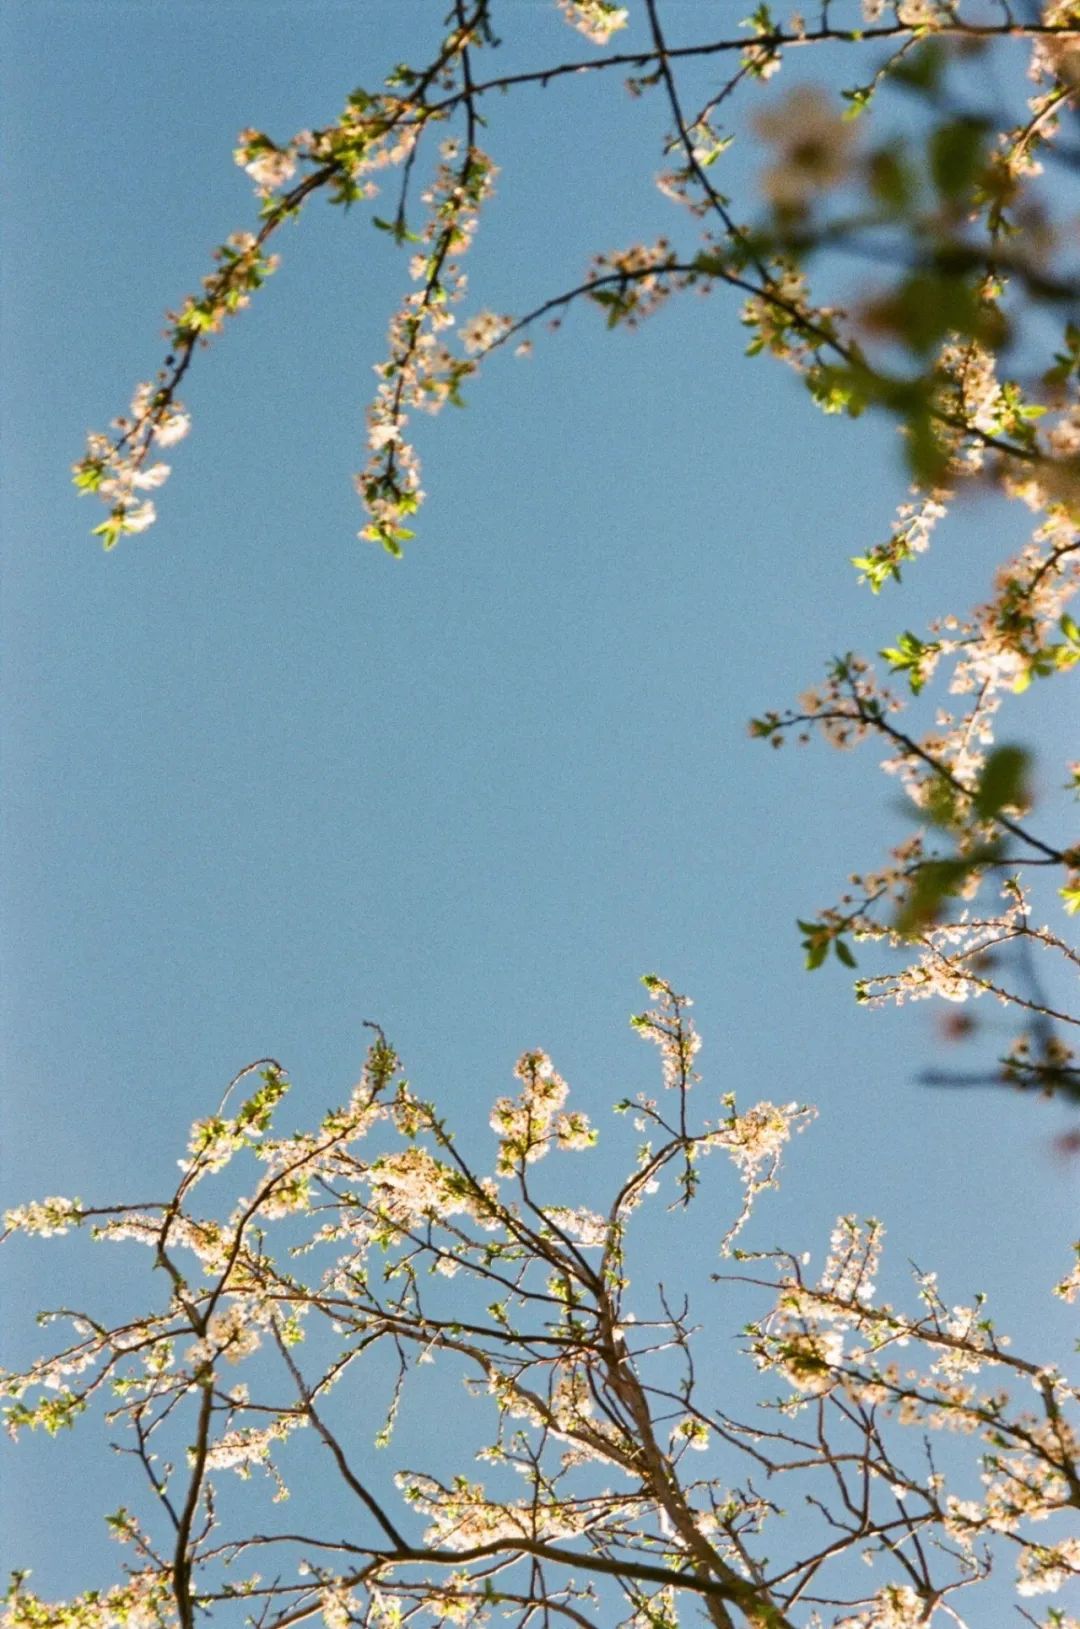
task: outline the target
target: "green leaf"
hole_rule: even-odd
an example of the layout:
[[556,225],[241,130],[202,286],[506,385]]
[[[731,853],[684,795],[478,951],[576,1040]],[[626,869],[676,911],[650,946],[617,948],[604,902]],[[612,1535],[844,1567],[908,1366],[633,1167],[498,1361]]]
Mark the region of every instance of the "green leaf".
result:
[[[952,333],[982,337],[986,326],[987,307],[973,281],[959,274],[955,268],[916,269],[868,305],[868,315],[875,328],[893,336],[919,357],[927,357],[935,351],[943,338]],[[880,394],[897,410],[908,410],[909,417],[932,406],[929,381],[916,380]]]
[[850,417],[856,418],[865,410],[868,401],[865,370],[827,366],[811,368],[805,375],[805,381],[815,401],[826,413],[833,414],[843,411]]
[[971,191],[983,167],[986,126],[981,119],[961,118],[941,126],[932,133],[928,145],[931,172],[935,186],[943,197],[955,202]]
[[876,86],[871,83],[841,90],[841,97],[851,105],[844,111],[843,117],[845,121],[851,121],[859,117],[862,112],[870,105]]
[[903,60],[897,63],[891,70],[891,77],[896,81],[920,92],[932,94],[940,88],[946,65],[946,52],[939,42],[927,39]]
[[901,212],[911,205],[914,200],[917,188],[916,178],[904,154],[891,146],[880,149],[871,155],[868,166],[868,180],[871,193],[877,202],[890,211]]
[[895,919],[894,926],[899,934],[912,934],[929,927],[939,920],[945,900],[954,895],[972,869],[965,859],[929,860],[919,867],[908,893]]
[[992,752],[985,764],[973,802],[976,813],[985,819],[992,819],[1007,806],[1024,806],[1028,802],[1027,781],[1030,764],[1029,754],[1019,747],[1003,745]]
[[[898,556],[883,548],[878,552],[863,556],[850,557],[850,562],[860,573],[860,582],[867,582],[875,595],[879,593],[887,581],[893,579],[900,583],[902,578]],[[910,558],[910,551],[905,551],[903,558]]]
[[104,521],[92,530],[92,535],[101,537],[104,549],[109,550],[115,546],[123,530],[122,520],[111,515],[108,520]]
[[399,245],[404,242],[417,243],[422,241],[421,236],[407,229],[404,220],[400,218],[390,221],[380,217],[372,216],[372,223],[376,228],[391,235]]
[[932,487],[941,481],[949,465],[949,454],[941,440],[935,423],[929,412],[916,412],[909,418],[905,427],[907,431],[907,454],[909,466],[917,485]]
[[996,842],[974,850],[963,857],[928,860],[918,867],[905,899],[902,903],[893,922],[894,931],[902,935],[917,934],[932,926],[941,918],[945,901],[956,894],[970,875],[998,857],[999,847]]
[[897,646],[883,648],[879,653],[890,665],[892,672],[907,672],[909,685],[914,695],[918,694],[924,686],[927,675],[924,669],[924,658],[931,656],[940,649],[940,642],[924,642],[909,630],[899,636]]
[[796,923],[804,936],[802,946],[806,953],[804,966],[809,972],[822,966],[828,955],[832,934],[830,927],[825,922],[805,922],[800,920]]

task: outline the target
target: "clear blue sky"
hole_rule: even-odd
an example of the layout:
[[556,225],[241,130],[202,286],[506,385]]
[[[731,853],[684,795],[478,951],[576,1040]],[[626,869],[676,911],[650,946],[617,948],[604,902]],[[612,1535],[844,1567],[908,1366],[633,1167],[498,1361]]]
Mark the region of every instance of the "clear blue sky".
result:
[[[846,560],[885,535],[905,481],[888,427],[822,419],[787,371],[744,354],[736,305],[722,295],[672,306],[635,336],[610,335],[583,309],[523,363],[500,355],[458,412],[417,428],[429,501],[404,563],[362,544],[350,474],[363,460],[363,411],[405,265],[365,217],[318,206],[281,240],[281,272],[192,372],[184,394],[194,419],[150,532],[105,557],[88,534],[99,513],[68,486],[68,465],[160,361],[162,313],[206,271],[211,246],[255,217],[250,182],[230,161],[237,131],[250,123],[281,137],[334,117],[348,89],[427,49],[442,2],[148,4],[133,0],[8,0],[1,20],[7,190],[3,211],[4,663],[4,1202],[59,1192],[114,1202],[165,1191],[189,1127],[243,1062],[271,1052],[297,1081],[290,1118],[313,1117],[349,1090],[363,1053],[363,1018],[386,1026],[416,1083],[482,1144],[487,1109],[524,1047],[546,1046],[590,1113],[652,1082],[652,1059],[626,1029],[641,972],[655,969],[696,997],[707,1091],[817,1102],[821,1117],[795,1149],[765,1237],[819,1251],[839,1211],[884,1216],[898,1273],[908,1257],[938,1268],[948,1299],[989,1290],[1004,1327],[1050,1329],[1046,1286],[1064,1271],[1077,1176],[1050,1151],[1060,1113],[1001,1095],[929,1094],[913,1080],[938,1054],[930,1010],[858,1011],[842,970],[803,974],[794,927],[905,829],[872,749],[846,759],[751,744],[746,719],[807,687],[837,649],[874,649],[937,609],[975,601],[1022,518],[973,501],[902,590],[871,601]],[[469,308],[518,311],[579,278],[592,252],[687,227],[652,187],[664,109],[592,80],[495,104],[487,142],[503,174],[471,259]],[[5,1459],[7,1564],[32,1564],[43,1592],[72,1589],[107,1557],[96,1514],[120,1501],[85,1497],[103,1462],[91,1445],[28,1443]],[[63,1249],[21,1247],[2,1261],[15,1359],[39,1346],[29,1314],[71,1290]],[[588,52],[541,4],[509,0],[506,52],[527,62]],[[1031,692],[1012,732],[1037,742],[1049,787],[1066,749],[1060,700]],[[87,1293],[103,1294],[120,1257],[72,1252]],[[755,161],[732,152],[735,182]]]

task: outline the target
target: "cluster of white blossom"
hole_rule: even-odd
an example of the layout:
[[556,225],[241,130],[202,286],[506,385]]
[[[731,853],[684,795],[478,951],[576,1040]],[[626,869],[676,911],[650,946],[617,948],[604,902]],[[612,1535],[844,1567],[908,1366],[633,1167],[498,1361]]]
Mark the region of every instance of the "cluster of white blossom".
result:
[[88,432],[86,454],[72,466],[73,480],[80,491],[95,493],[109,506],[109,519],[94,529],[107,549],[115,545],[121,535],[141,533],[156,520],[155,504],[144,494],[160,487],[170,474],[170,466],[162,461],[148,463],[148,456],[153,448],[170,446],[187,435],[191,423],[186,410],[168,388],[163,374],[156,386],[148,382],[140,384],[133,395],[129,415],[112,420],[112,435]]
[[592,1248],[604,1246],[608,1242],[609,1222],[606,1218],[584,1207],[547,1206],[544,1213],[556,1227],[584,1246]]
[[416,1146],[377,1159],[368,1174],[373,1206],[396,1226],[407,1228],[426,1217],[446,1218],[452,1215],[476,1212],[476,1200],[472,1185],[457,1171],[437,1160],[425,1149]]
[[815,1111],[794,1102],[779,1106],[767,1101],[760,1102],[741,1114],[736,1112],[733,1097],[728,1095],[724,1100],[729,1109],[728,1116],[718,1129],[708,1134],[708,1145],[725,1149],[737,1167],[744,1182],[749,1185],[763,1186],[761,1175],[763,1170],[776,1171],[781,1153],[793,1130],[804,1130]]
[[[685,161],[675,167],[662,170],[656,177],[656,186],[663,196],[687,209],[694,218],[705,219],[712,208],[709,193],[702,186],[703,173],[711,168],[732,143],[733,138],[718,131],[709,117],[703,114],[694,125],[687,128],[684,146]],[[637,81],[631,80],[628,87],[636,94],[641,94]],[[711,249],[716,247],[710,235],[706,233],[705,240]]]
[[248,1476],[254,1466],[267,1467],[273,1446],[285,1440],[292,1431],[306,1427],[308,1422],[304,1415],[298,1412],[290,1415],[283,1415],[268,1426],[240,1428],[226,1431],[211,1444],[207,1454],[207,1465],[212,1470],[232,1469],[242,1477]]
[[176,1606],[168,1576],[156,1567],[130,1574],[124,1583],[103,1591],[93,1590],[66,1602],[55,1604],[43,1600],[25,1587],[25,1575],[18,1575],[7,1597],[5,1623],[9,1629],[114,1629],[118,1624],[127,1629],[162,1629],[177,1622]]
[[[845,1377],[845,1335],[852,1330],[864,1335],[869,1331],[874,1348],[879,1344],[883,1326],[876,1316],[867,1324],[862,1314],[872,1307],[884,1228],[872,1219],[861,1225],[854,1216],[840,1217],[831,1235],[830,1251],[816,1288],[785,1277],[773,1313],[757,1327],[752,1345],[755,1360],[762,1369],[778,1369],[803,1395],[816,1396],[829,1392]],[[865,1355],[855,1347],[851,1360],[858,1361]]]
[[[902,563],[928,550],[934,528],[947,513],[952,493],[945,489],[936,487],[926,492],[916,486],[911,488],[911,499],[898,506],[896,522],[887,542],[873,546],[864,556],[854,558],[853,562],[861,571],[860,581],[866,581],[877,591],[890,578],[899,579]],[[930,668],[922,676],[924,682],[932,674]]]
[[223,1355],[230,1364],[239,1363],[260,1348],[262,1337],[256,1322],[268,1323],[271,1319],[269,1309],[258,1307],[245,1299],[212,1315],[202,1338],[191,1345],[186,1354],[187,1362],[197,1369],[213,1363]]
[[819,306],[812,301],[806,273],[793,264],[780,257],[769,271],[761,292],[751,295],[743,305],[741,320],[752,336],[746,351],[751,355],[766,351],[805,376],[816,363],[819,341],[828,331],[836,314],[831,308]]
[[[449,401],[458,401],[461,382],[474,371],[475,364],[453,353],[441,337],[456,321],[449,307],[463,297],[467,281],[457,259],[469,249],[479,221],[479,211],[492,191],[497,170],[489,157],[475,146],[462,150],[458,142],[444,141],[438,171],[423,197],[429,212],[420,238],[424,247],[411,258],[410,272],[421,286],[406,296],[390,322],[388,359],[374,368],[380,383],[368,411],[369,462],[356,478],[356,487],[371,518],[360,537],[381,543],[390,553],[401,554],[401,544],[413,535],[405,523],[422,502],[419,463],[414,449],[403,435],[411,407],[435,414]],[[467,349],[489,347],[504,334],[511,321],[486,314],[465,327]]]
[[6,1232],[21,1232],[46,1237],[65,1233],[71,1228],[80,1224],[84,1215],[80,1202],[60,1196],[52,1196],[4,1211],[4,1226]]
[[1014,938],[1027,917],[1028,897],[1020,888],[1012,887],[1002,892],[1003,906],[996,916],[972,918],[968,911],[962,911],[955,921],[939,924],[922,936],[917,957],[904,968],[857,980],[858,998],[869,1005],[936,998],[959,1004],[990,992],[1007,1001],[1007,995],[992,982],[984,968],[994,951]]
[[666,1090],[688,1090],[698,1078],[692,1066],[702,1044],[691,1020],[685,1015],[693,1003],[688,997],[678,994],[664,981],[650,974],[643,981],[653,1000],[653,1007],[633,1018],[632,1023],[638,1034],[658,1047],[661,1053],[663,1084]]
[[871,1218],[862,1223],[853,1214],[839,1217],[830,1238],[830,1248],[818,1285],[819,1290],[842,1301],[868,1303],[873,1300],[885,1229],[880,1222]]
[[109,506],[109,517],[94,530],[108,549],[123,535],[145,531],[156,519],[155,506],[144,492],[161,487],[171,471],[165,462],[148,462],[152,453],[180,441],[190,430],[190,417],[175,393],[196,347],[221,330],[225,320],[247,307],[251,296],[277,268],[277,257],[266,253],[263,245],[271,227],[268,223],[258,235],[248,231],[232,233],[213,253],[217,268],[202,279],[202,294],[187,296],[179,308],[168,313],[171,353],[154,382],[140,383],[132,397],[129,416],[113,419],[110,435],[90,432],[84,457],[73,466],[73,480],[78,490],[97,494]]
[[[995,577],[995,600],[979,608],[975,615],[976,650],[964,652],[964,665],[958,665],[956,688],[967,682],[969,673],[999,682],[998,672],[1004,658],[1003,680],[1016,690],[1038,665],[1040,657],[1050,649],[1065,606],[1080,586],[1080,539],[1075,522],[1063,508],[1054,508],[1033,536],[1031,544],[1016,558],[1000,568]],[[1064,668],[1076,660],[1071,651],[1057,650],[1056,666]],[[1021,654],[1024,667],[1008,666],[1008,654]]]
[[587,1116],[577,1111],[562,1112],[568,1093],[568,1085],[554,1068],[549,1057],[544,1052],[530,1052],[522,1055],[514,1069],[522,1089],[517,1099],[499,1098],[493,1108],[489,1123],[500,1138],[497,1170],[503,1175],[513,1174],[525,1163],[531,1163],[543,1157],[554,1145],[569,1150],[589,1148],[597,1140]]
[[997,378],[996,359],[993,353],[973,339],[951,341],[942,346],[937,358],[940,398],[944,415],[939,429],[950,449],[956,474],[974,473],[983,467],[987,450],[983,437],[991,437],[1001,431],[1009,413],[1007,398]]
[[358,1600],[340,1579],[322,1591],[319,1600],[319,1607],[326,1629],[351,1629],[362,1609]]
[[458,1476],[449,1489],[430,1476],[405,1472],[395,1478],[407,1503],[432,1519],[424,1535],[424,1544],[460,1551],[514,1539],[547,1540],[578,1535],[587,1527],[590,1513],[566,1502],[524,1500],[509,1502],[489,1498],[483,1485]]

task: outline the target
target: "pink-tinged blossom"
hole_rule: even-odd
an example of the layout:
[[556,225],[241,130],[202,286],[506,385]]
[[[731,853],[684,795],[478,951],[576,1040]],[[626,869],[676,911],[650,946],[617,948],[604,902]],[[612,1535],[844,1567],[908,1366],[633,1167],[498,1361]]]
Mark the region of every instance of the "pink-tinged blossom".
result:
[[236,161],[256,182],[261,192],[267,192],[285,185],[295,173],[297,167],[295,154],[290,147],[280,148],[260,131],[247,129],[241,132],[234,156]]
[[[1062,29],[1062,38],[1042,35],[1033,42],[1032,57],[1029,72],[1031,78],[1037,81],[1045,79],[1060,79],[1074,86],[1080,84],[1080,37],[1075,0],[1043,0],[1042,17],[1044,24]],[[1042,108],[1036,98],[1032,105],[1032,111],[1038,114]]]
[[955,7],[954,0],[896,0],[896,8],[897,20],[908,27],[932,29],[937,26],[943,26],[953,21]]
[[926,1601],[909,1585],[886,1585],[875,1595],[869,1608],[857,1616],[836,1620],[836,1629],[922,1629],[928,1622]]
[[1066,1538],[1053,1545],[1027,1545],[1021,1553],[1017,1566],[1017,1593],[1023,1596],[1057,1592],[1068,1582],[1080,1579],[1080,1538]]
[[1080,1294],[1080,1241],[1074,1247],[1076,1255],[1076,1260],[1070,1272],[1055,1287],[1055,1294],[1068,1303],[1073,1302]]
[[567,21],[593,43],[601,46],[606,44],[612,35],[626,26],[628,22],[628,8],[615,4],[610,0],[557,0],[558,7]]
[[468,353],[475,354],[489,350],[503,338],[512,325],[511,318],[490,312],[481,312],[461,326],[460,335],[463,346]]
[[842,109],[818,87],[802,85],[793,88],[785,98],[758,114],[754,122],[757,133],[775,149],[775,159],[762,175],[762,190],[771,203],[779,209],[802,209],[826,189],[839,184],[848,173],[855,137],[853,126],[844,120]]

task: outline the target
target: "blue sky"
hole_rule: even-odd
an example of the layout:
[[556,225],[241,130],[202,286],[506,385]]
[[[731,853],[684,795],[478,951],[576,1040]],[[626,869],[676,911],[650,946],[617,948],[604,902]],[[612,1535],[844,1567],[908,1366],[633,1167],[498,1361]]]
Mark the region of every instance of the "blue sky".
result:
[[[896,438],[885,424],[822,419],[790,373],[746,357],[736,305],[721,295],[674,304],[634,336],[610,335],[584,310],[522,362],[501,354],[468,391],[468,407],[416,428],[429,500],[403,563],[362,544],[350,473],[363,462],[363,411],[405,265],[364,215],[316,207],[281,239],[282,270],[193,371],[184,394],[194,419],[150,532],[105,557],[88,534],[99,515],[68,486],[68,465],[160,361],[162,314],[205,271],[212,245],[256,214],[249,181],[230,161],[237,131],[250,123],[280,137],[333,118],[349,88],[426,49],[438,4],[143,5],[135,0],[9,0],[2,17],[7,190],[3,256],[5,927],[4,1031],[6,1204],[49,1192],[116,1201],[165,1191],[188,1129],[245,1061],[270,1052],[296,1080],[293,1119],[311,1118],[349,1091],[363,1053],[366,1017],[387,1027],[415,1080],[483,1148],[487,1110],[524,1047],[545,1046],[590,1114],[653,1081],[652,1061],[626,1028],[641,972],[656,970],[696,997],[706,1091],[819,1104],[768,1212],[772,1238],[819,1251],[839,1211],[883,1215],[899,1273],[908,1257],[939,1269],[947,1297],[988,1289],[1006,1328],[1045,1327],[1061,1341],[1044,1289],[1064,1271],[1077,1174],[1050,1150],[1061,1113],[1002,1096],[929,1093],[913,1084],[919,1069],[942,1061],[929,1009],[859,1011],[840,968],[805,975],[794,928],[907,828],[871,750],[842,760],[819,749],[772,753],[746,738],[748,716],[791,699],[843,648],[874,649],[941,608],[975,601],[1023,518],[973,498],[902,590],[872,601],[846,561],[885,534],[905,485]],[[520,311],[579,278],[593,251],[687,228],[652,188],[664,110],[591,80],[497,104],[486,140],[503,173],[470,261],[470,308]],[[42,1590],[74,1588],[104,1553],[84,1489],[103,1461],[78,1448],[79,1482],[56,1482],[70,1444],[30,1444],[5,1458],[7,1564],[34,1564]],[[38,1345],[29,1315],[63,1291],[70,1273],[104,1297],[118,1258],[25,1246],[2,1261],[17,1356]],[[545,6],[508,6],[507,61],[586,54]],[[1035,744],[1048,793],[1067,752],[1061,703],[1033,690],[1012,731]],[[732,150],[732,182],[745,185],[756,156]],[[57,1554],[54,1520],[79,1534]]]

